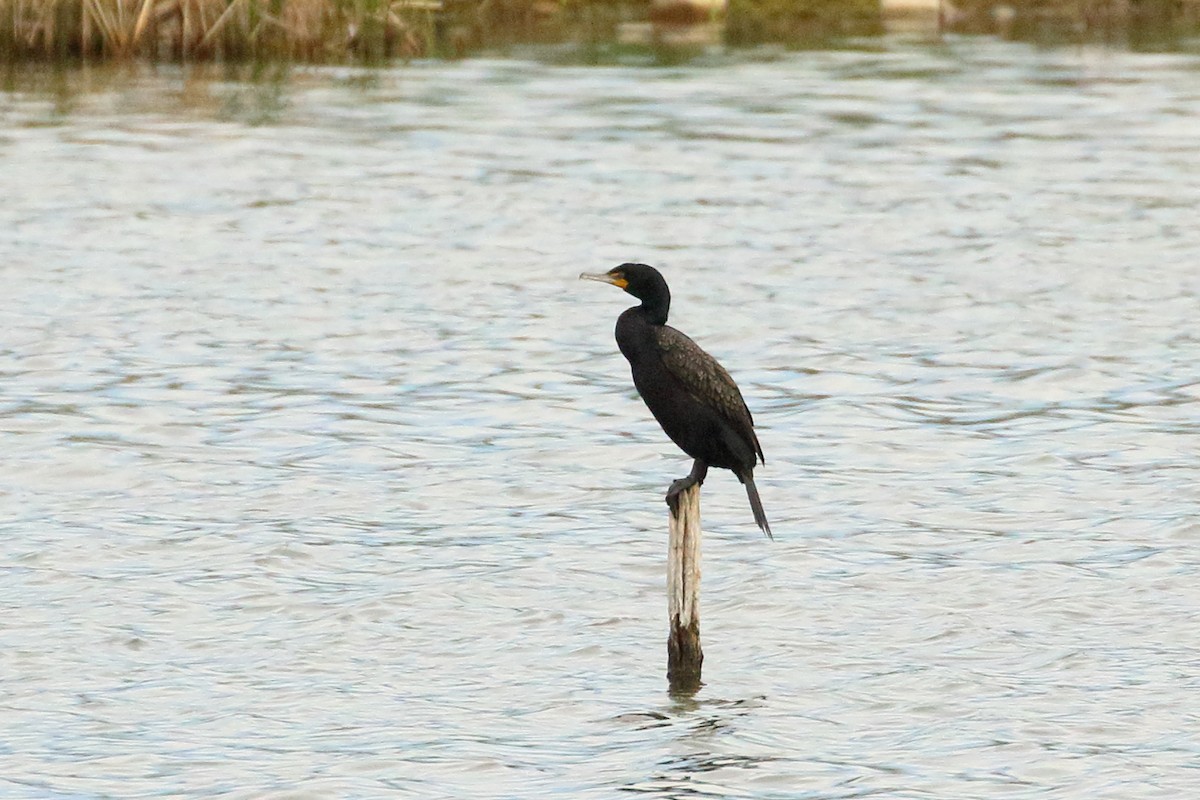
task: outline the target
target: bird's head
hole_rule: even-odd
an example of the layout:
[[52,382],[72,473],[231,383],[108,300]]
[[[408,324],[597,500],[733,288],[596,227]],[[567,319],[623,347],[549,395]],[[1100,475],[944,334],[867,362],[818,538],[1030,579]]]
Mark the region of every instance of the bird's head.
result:
[[644,306],[669,307],[670,294],[666,281],[658,270],[648,265],[637,263],[624,263],[604,273],[584,273],[580,275],[581,279],[601,281],[618,287],[642,301]]

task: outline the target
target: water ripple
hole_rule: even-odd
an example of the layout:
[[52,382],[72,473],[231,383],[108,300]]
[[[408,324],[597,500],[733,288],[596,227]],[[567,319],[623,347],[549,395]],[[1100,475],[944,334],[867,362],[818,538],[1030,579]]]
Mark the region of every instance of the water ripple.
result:
[[[942,46],[811,53],[655,70],[494,60],[414,64],[358,82],[342,68],[306,70],[284,84],[247,84],[176,72],[68,75],[89,89],[66,99],[21,89],[0,95],[0,169],[10,190],[0,202],[6,332],[0,339],[3,534],[0,552],[0,711],[0,793],[7,797],[443,797],[1067,798],[1189,797],[1197,783],[1196,499],[1198,230],[1196,58],[1086,50],[1034,51],[1013,43],[950,40]],[[673,321],[732,367],[757,417],[768,462],[756,476],[777,535],[774,544],[756,535],[737,482],[717,474],[705,486],[705,687],[694,697],[668,697],[663,680],[663,488],[688,468],[645,413],[610,336],[625,297],[573,278],[630,258],[662,265],[674,288]]]

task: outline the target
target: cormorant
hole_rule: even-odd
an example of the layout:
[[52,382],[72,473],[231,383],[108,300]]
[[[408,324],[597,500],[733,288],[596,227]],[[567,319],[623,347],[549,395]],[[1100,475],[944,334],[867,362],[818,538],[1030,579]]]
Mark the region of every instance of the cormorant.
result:
[[683,490],[704,482],[709,466],[730,469],[745,486],[756,524],[771,538],[770,528],[751,474],[758,461],[766,462],[753,427],[753,418],[729,372],[685,334],[667,325],[671,294],[665,280],[655,268],[644,264],[625,263],[603,274],[584,273],[579,278],[604,282],[617,286],[641,301],[640,305],[629,308],[619,316],[614,334],[620,350],[630,363],[635,387],[669,438],[695,460],[690,475],[673,482],[667,494],[668,503]]

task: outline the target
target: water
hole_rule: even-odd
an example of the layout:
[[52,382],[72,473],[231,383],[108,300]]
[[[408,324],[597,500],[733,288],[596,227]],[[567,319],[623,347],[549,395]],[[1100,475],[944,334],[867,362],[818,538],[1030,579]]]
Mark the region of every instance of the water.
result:
[[[60,92],[22,85],[0,96],[2,463],[0,470],[0,797],[573,798],[1185,798],[1200,789],[1198,465],[1200,62],[1195,56],[1059,50],[966,40],[651,69],[496,60],[415,64],[390,71],[314,70],[255,85],[179,72],[71,75]],[[689,468],[640,406],[610,332],[628,297],[575,276],[630,259],[661,265],[674,288],[673,321],[729,365],[755,413],[768,462],[756,475],[777,540],[756,531],[740,486],[722,471],[705,484],[704,687],[693,697],[670,697],[665,686],[664,488]]]

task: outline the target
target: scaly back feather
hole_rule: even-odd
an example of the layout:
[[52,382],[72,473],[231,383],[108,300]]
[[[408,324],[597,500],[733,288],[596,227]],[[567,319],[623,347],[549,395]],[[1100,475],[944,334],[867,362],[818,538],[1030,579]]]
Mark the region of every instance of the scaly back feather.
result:
[[713,408],[742,436],[753,445],[759,459],[766,462],[753,427],[753,418],[735,382],[726,370],[710,355],[685,334],[667,325],[655,327],[655,336],[665,366],[687,389],[696,399]]

